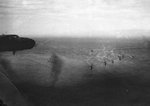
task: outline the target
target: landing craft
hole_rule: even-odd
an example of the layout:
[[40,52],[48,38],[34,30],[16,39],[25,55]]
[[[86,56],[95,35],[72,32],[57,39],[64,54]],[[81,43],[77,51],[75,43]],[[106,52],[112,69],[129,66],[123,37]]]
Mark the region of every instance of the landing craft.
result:
[[15,55],[15,52],[18,51],[28,49],[30,49],[34,47],[36,43],[33,39],[21,37],[17,36],[19,35],[13,34],[5,34],[7,35],[3,34],[1,35],[0,36],[0,52],[11,51],[13,52],[13,55]]

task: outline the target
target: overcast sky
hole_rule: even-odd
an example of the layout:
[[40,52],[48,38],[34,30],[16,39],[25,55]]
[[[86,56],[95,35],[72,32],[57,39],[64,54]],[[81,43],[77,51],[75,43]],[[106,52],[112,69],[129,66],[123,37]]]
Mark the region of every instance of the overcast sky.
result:
[[122,30],[150,30],[150,0],[0,0],[0,34],[5,33],[15,33],[23,35],[50,35],[65,36],[63,35],[71,36],[75,35],[80,36],[87,36],[95,35],[99,36],[103,33],[116,33]]

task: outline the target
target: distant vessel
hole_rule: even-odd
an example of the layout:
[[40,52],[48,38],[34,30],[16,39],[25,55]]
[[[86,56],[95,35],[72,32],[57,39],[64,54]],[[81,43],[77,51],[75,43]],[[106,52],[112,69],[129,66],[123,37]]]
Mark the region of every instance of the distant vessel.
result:
[[13,52],[13,55],[15,55],[16,51],[25,50],[26,49],[30,49],[34,47],[36,43],[33,39],[28,38],[20,37],[16,34],[3,34],[1,35],[0,36],[0,52],[11,51]]

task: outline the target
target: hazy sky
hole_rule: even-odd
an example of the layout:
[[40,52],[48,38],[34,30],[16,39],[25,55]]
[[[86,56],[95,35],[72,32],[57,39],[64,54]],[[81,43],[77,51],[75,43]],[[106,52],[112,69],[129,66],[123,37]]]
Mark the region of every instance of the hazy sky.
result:
[[100,35],[100,33],[116,33],[121,30],[149,30],[150,28],[150,0],[0,0],[0,33],[15,33],[23,35],[37,34],[40,35],[57,35],[61,36],[68,35],[68,36],[75,35],[79,36],[80,35],[84,36],[89,35],[87,36],[94,35]]

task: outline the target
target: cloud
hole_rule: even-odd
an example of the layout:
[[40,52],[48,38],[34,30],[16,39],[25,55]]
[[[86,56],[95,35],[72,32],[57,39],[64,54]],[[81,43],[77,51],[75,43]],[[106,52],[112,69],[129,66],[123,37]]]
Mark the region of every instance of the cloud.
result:
[[80,12],[80,10],[82,11],[91,10],[94,8],[98,10],[110,10],[114,9],[118,10],[123,9],[142,9],[144,8],[145,10],[149,8],[150,2],[147,0],[87,0],[89,1],[85,0],[14,0],[12,1],[1,1],[0,3],[0,7],[1,11],[6,10],[11,14],[11,13],[18,14],[31,13],[31,14],[36,12],[37,13],[41,13],[45,12],[50,14],[54,13],[58,13],[72,11],[76,11]]
[[[42,33],[40,32],[49,33],[56,33],[56,32],[60,34],[64,33],[68,33],[70,34],[74,32],[87,32],[87,33],[95,31],[103,30],[107,31],[111,30],[129,28],[148,28],[150,20],[150,15],[149,11],[150,7],[150,1],[148,0],[15,0],[11,1],[0,1],[0,18],[3,17],[9,17],[12,22],[11,21],[12,28],[15,32],[24,33],[28,32],[33,33]],[[4,21],[7,22],[7,20]],[[40,27],[43,26],[42,28]]]

